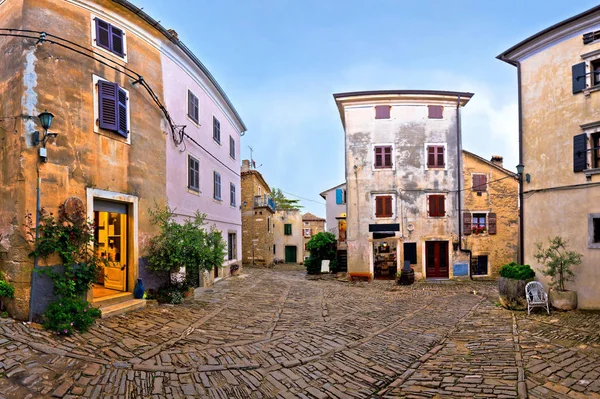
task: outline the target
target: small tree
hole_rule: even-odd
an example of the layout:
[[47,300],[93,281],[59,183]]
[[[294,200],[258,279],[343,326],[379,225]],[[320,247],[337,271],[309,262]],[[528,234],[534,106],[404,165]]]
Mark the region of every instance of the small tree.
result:
[[573,280],[574,274],[570,267],[581,264],[583,255],[574,251],[567,250],[567,243],[560,235],[553,238],[548,238],[549,246],[546,248],[539,242],[535,244],[539,252],[533,256],[546,267],[541,273],[552,278],[551,286],[559,291],[566,291],[565,286],[565,282]]
[[298,203],[301,202],[297,199],[290,199],[286,197],[282,190],[277,188],[273,188],[271,192],[271,196],[276,205],[277,210],[298,210],[304,208]]
[[310,257],[305,262],[306,269],[308,274],[316,274],[320,273],[322,260],[332,260],[331,270],[335,268],[335,262],[337,254],[337,241],[335,235],[328,232],[320,232],[312,237],[307,244],[307,248],[310,252]]

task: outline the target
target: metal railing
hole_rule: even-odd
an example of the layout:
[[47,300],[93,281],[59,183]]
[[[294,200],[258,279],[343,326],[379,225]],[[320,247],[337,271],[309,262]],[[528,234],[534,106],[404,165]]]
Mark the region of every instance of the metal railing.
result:
[[254,208],[262,207],[266,207],[272,210],[272,212],[276,212],[276,206],[274,201],[270,196],[266,195],[261,195],[263,196],[255,196],[254,199]]

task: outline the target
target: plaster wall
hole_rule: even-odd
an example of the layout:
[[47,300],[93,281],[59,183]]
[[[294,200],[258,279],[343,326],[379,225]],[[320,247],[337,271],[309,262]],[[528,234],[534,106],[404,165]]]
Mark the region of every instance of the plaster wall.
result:
[[[370,102],[364,99],[359,103],[348,102],[343,105],[346,137],[347,226],[348,272],[373,273],[372,235],[369,231],[369,224],[394,223],[401,224],[395,238],[399,242],[397,259],[399,269],[403,260],[402,241],[417,242],[417,264],[412,266],[419,277],[425,277],[424,263],[425,241],[449,241],[449,277],[453,277],[451,264],[465,256],[452,251],[452,242],[458,240],[457,183],[457,171],[459,148],[456,113],[456,101],[437,98],[423,100],[398,98]],[[374,169],[374,145],[393,145],[393,169]],[[445,145],[445,168],[427,169],[426,143]],[[446,196],[446,216],[433,218],[427,216],[427,194],[442,194]],[[375,194],[388,194],[393,196],[393,218],[375,218]],[[375,119],[374,105],[391,105],[391,115],[390,119]],[[443,119],[428,119],[428,105],[443,105]]]
[[[499,270],[503,265],[517,260],[519,216],[518,201],[518,182],[516,178],[510,177],[512,173],[498,168],[490,163],[463,151],[464,205],[463,212],[478,213],[486,214],[486,223],[488,222],[487,215],[492,212],[496,214],[496,234],[489,234],[489,231],[478,234],[463,235],[463,245],[472,251],[472,256],[488,255],[488,277],[498,278]],[[486,174],[488,183],[487,190],[478,195],[478,191],[473,191],[473,174]]]
[[[32,259],[27,256],[32,249],[25,240],[25,215],[36,212],[37,166],[41,177],[42,207],[52,212],[71,195],[81,198],[87,207],[86,188],[93,188],[139,197],[139,226],[137,240],[140,244],[140,257],[147,241],[156,231],[151,224],[146,211],[154,201],[166,203],[165,139],[162,114],[143,87],[132,85],[129,78],[91,59],[64,48],[46,43],[36,45],[36,39],[15,39],[0,42],[14,57],[2,57],[1,73],[7,75],[0,87],[3,100],[2,111],[19,118],[3,141],[2,174],[3,197],[1,205],[0,230],[8,236],[3,242],[8,254],[1,261],[0,267],[15,286],[17,298],[9,303],[9,310],[15,318],[24,319],[28,317]],[[23,2],[5,2],[0,5],[1,25],[49,32],[91,48],[91,9],[67,1],[27,0]],[[119,84],[129,92],[130,125],[130,143],[111,132],[98,130],[94,116],[94,96],[93,74]],[[162,77],[160,57],[156,49],[137,35],[126,29],[127,40],[128,66],[142,75],[158,95],[162,99]],[[48,162],[38,164],[38,148],[32,146],[31,135],[34,130],[43,131],[36,116],[45,109],[56,115],[50,130],[60,135],[47,145]],[[89,2],[98,16],[118,26],[122,19],[144,27],[144,22],[110,1]],[[137,273],[139,260],[136,256],[130,267]]]
[[334,188],[323,193],[325,197],[326,205],[326,231],[335,234],[337,239],[339,239],[338,221],[336,218],[340,216],[342,213],[346,213],[346,204],[336,204],[336,190],[339,189],[346,190],[346,184],[342,185]]
[[[301,212],[298,210],[289,211],[281,210],[276,212],[274,219],[274,244],[276,248],[275,254],[275,258],[285,260],[285,246],[293,246],[297,247],[296,253],[297,255],[297,263],[303,263],[303,257],[304,239],[302,233],[302,229],[303,225]],[[284,224],[292,224],[292,235],[284,235]]]
[[[303,220],[302,229],[311,228],[311,233],[309,237],[303,236],[303,244],[302,248],[303,252],[303,260],[310,256],[310,251],[305,249],[308,242],[313,236],[321,232],[325,232],[325,221],[313,220]],[[304,233],[304,230],[301,231]]]
[[242,258],[244,263],[265,266],[272,265],[274,256],[273,249],[275,233],[274,223],[275,215],[269,208],[265,207],[254,208],[254,197],[260,195],[270,195],[270,189],[258,171],[246,169],[242,169],[242,189],[241,193],[242,197],[241,201],[242,213]]
[[[548,237],[559,235],[567,240],[571,249],[584,254],[582,264],[574,268],[576,275],[575,280],[567,285],[568,289],[576,290],[578,294],[578,307],[586,309],[600,309],[600,293],[597,288],[600,284],[600,249],[588,247],[588,214],[600,212],[599,203],[600,188],[594,185],[600,183],[600,175],[593,173],[573,172],[573,137],[578,134],[598,132],[598,128],[584,131],[580,125],[599,122],[600,93],[593,88],[586,93],[572,94],[572,66],[586,60],[592,60],[600,57],[585,55],[600,50],[600,41],[585,45],[581,42],[583,33],[600,29],[600,26],[585,26],[579,31],[521,60],[522,124],[522,147],[525,172],[530,174],[531,182],[524,185],[524,262],[530,264],[536,271],[536,277],[548,288],[548,280],[540,271],[542,267],[534,258],[536,252],[535,243],[540,242],[546,244]],[[572,187],[553,191],[554,187],[581,185],[576,189]],[[592,155],[588,152],[588,161]]]

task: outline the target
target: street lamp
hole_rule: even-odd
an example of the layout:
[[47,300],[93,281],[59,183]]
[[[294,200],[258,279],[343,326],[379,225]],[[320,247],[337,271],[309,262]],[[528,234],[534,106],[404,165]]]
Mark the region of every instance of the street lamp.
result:
[[48,130],[51,126],[54,115],[51,113],[44,110],[38,117],[42,126],[44,130],[44,135],[40,140],[40,133],[37,131],[34,132],[32,138],[32,144],[35,146],[42,144],[42,146],[39,150],[40,157],[43,162],[47,162],[47,158],[46,145],[47,141],[51,138],[55,138],[59,135],[56,133],[48,133]]
[[[519,177],[519,178],[522,183],[523,179],[524,165],[520,164],[518,165],[517,166],[517,170]],[[531,179],[530,174],[526,173],[524,177],[525,177],[524,180],[525,182],[530,183]]]

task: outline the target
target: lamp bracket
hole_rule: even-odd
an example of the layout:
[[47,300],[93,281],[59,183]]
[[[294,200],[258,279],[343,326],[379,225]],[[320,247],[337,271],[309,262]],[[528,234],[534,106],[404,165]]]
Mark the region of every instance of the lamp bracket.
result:
[[138,79],[132,82],[132,85],[135,85],[143,82],[144,80],[145,79],[141,76],[138,76]]

